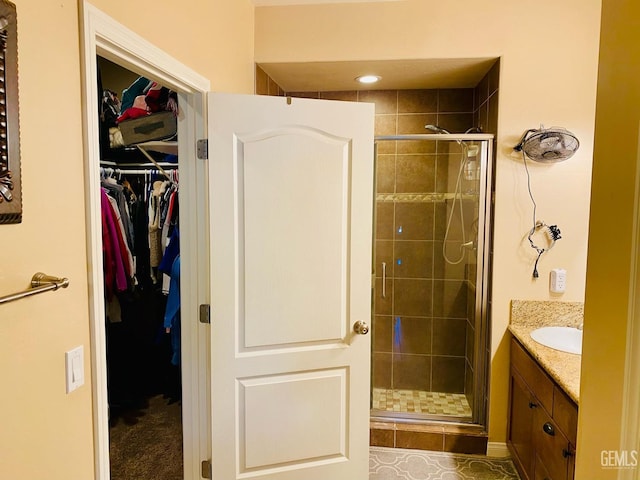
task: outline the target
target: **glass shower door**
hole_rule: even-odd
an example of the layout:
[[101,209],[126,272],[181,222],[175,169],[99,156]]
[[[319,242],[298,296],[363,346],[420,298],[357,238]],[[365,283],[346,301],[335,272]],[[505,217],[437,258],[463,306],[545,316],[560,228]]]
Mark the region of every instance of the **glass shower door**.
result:
[[372,415],[399,418],[423,418],[475,422],[482,416],[484,393],[486,389],[485,360],[476,353],[486,351],[485,304],[486,300],[485,247],[489,230],[488,217],[489,142],[485,140],[456,140],[454,135],[425,135],[429,140],[416,140],[414,136],[377,141],[377,171],[375,253],[375,276],[372,367]]

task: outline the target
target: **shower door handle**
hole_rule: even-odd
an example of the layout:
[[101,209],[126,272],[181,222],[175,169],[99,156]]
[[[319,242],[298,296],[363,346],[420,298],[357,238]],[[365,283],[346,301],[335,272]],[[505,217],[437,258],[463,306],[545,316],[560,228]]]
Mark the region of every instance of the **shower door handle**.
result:
[[382,298],[386,298],[386,262],[382,262]]
[[357,321],[354,325],[353,329],[356,334],[364,335],[368,334],[369,330],[369,325],[365,322],[361,321]]

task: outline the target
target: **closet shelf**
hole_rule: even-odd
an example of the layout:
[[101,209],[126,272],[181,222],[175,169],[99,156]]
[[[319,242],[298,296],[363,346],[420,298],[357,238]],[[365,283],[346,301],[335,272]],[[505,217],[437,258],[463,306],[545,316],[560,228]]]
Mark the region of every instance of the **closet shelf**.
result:
[[150,150],[166,154],[177,155],[178,153],[178,141],[148,141],[137,145],[146,150]]
[[[100,165],[104,167],[109,167],[124,170],[128,168],[142,167],[146,167],[152,169],[157,169],[155,164],[150,162],[121,163],[112,161],[105,160],[101,160]],[[164,167],[174,168],[178,168],[178,164],[169,162],[159,162],[156,164]]]

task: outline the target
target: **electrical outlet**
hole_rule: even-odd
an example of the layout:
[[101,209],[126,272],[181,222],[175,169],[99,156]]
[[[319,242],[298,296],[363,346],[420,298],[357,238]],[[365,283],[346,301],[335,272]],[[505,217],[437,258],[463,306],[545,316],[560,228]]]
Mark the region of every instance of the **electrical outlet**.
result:
[[564,269],[557,268],[551,270],[550,275],[550,291],[553,293],[564,293],[566,289],[566,270]]

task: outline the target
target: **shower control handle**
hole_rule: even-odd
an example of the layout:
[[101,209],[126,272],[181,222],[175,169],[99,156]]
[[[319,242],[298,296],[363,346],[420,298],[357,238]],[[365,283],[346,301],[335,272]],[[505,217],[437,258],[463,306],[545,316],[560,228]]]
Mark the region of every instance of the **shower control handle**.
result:
[[369,330],[369,325],[365,322],[361,321],[357,321],[354,325],[353,329],[355,333],[360,335],[364,335],[368,334]]

